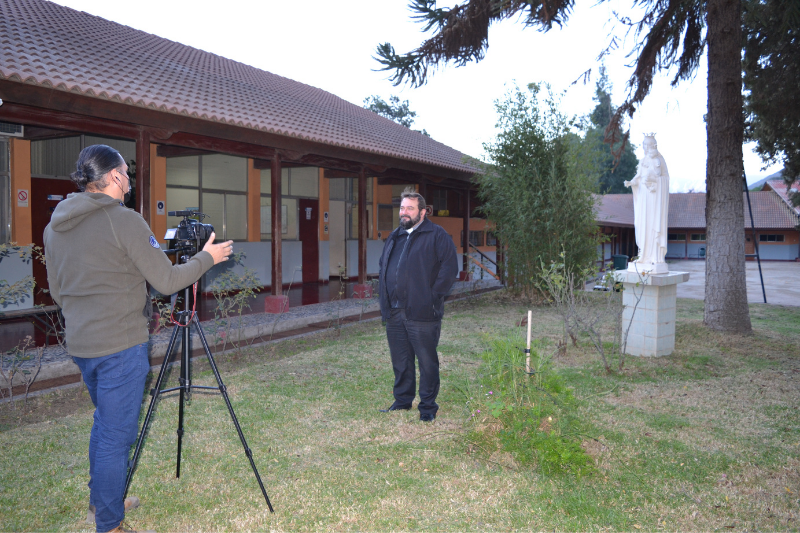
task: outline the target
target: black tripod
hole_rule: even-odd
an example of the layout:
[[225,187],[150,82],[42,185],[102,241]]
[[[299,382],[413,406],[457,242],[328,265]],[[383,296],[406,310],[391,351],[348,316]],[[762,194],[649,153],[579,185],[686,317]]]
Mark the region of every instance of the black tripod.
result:
[[[180,477],[182,439],[184,431],[184,406],[186,399],[191,399],[191,389],[219,390],[223,397],[255,476],[257,480],[270,512],[274,511],[253,459],[251,450],[248,446],[211,352],[196,313],[190,310],[190,292],[188,286],[184,291],[185,310],[178,313],[178,322],[174,328],[156,383],[150,393],[152,397],[136,446],[133,457],[129,464],[124,497],[128,493],[154,410],[159,397],[163,394],[178,390],[180,395],[179,408],[176,477]],[[192,385],[191,378],[189,345],[191,324],[195,326],[208,360],[217,382],[219,388],[204,386]],[[180,330],[182,334],[181,373],[178,387],[160,390]]]

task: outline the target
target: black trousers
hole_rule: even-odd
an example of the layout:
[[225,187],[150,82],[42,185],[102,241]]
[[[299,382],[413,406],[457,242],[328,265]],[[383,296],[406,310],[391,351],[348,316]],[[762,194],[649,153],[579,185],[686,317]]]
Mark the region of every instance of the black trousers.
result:
[[437,349],[441,328],[441,321],[428,322],[407,320],[403,309],[393,309],[386,325],[387,337],[395,379],[393,392],[396,406],[401,407],[411,407],[416,393],[415,356],[419,364],[420,378],[419,390],[420,402],[418,406],[420,414],[429,414],[436,415],[438,408],[436,401],[440,386],[438,353]]

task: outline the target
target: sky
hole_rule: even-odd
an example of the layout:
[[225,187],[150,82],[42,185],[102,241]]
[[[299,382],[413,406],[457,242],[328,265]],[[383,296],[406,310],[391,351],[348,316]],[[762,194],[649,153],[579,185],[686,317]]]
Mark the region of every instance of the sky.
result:
[[[581,2],[564,26],[543,34],[512,19],[490,27],[489,48],[483,61],[456,68],[448,65],[433,73],[424,87],[393,86],[374,58],[376,45],[389,41],[399,54],[416,48],[423,40],[422,26],[412,20],[407,0],[351,0],[347,2],[316,0],[289,2],[282,0],[192,0],[138,0],[134,3],[103,0],[55,0],[60,4],[262,69],[327,91],[361,107],[366,97],[377,94],[386,100],[393,94],[408,102],[417,115],[413,129],[425,129],[434,139],[473,157],[484,158],[483,144],[494,140],[497,116],[494,104],[517,85],[524,88],[529,82],[547,82],[561,101],[561,110],[569,116],[589,114],[595,105],[592,99],[599,65],[597,57],[616,34],[620,47],[604,59],[613,90],[612,101],[617,106],[624,101],[633,58],[627,56],[635,41],[616,20],[614,13],[630,13],[631,0],[612,0],[594,5]],[[706,162],[706,66],[704,60],[694,78],[673,88],[669,73],[659,74],[647,99],[627,125],[638,157],[642,157],[641,141],[645,132],[655,132],[659,149],[668,166],[671,192],[704,191]],[[749,184],[780,170],[780,166],[765,168],[750,144],[744,147],[744,166]],[[590,68],[592,73],[589,83],[575,82]],[[439,2],[442,7],[454,2]]]

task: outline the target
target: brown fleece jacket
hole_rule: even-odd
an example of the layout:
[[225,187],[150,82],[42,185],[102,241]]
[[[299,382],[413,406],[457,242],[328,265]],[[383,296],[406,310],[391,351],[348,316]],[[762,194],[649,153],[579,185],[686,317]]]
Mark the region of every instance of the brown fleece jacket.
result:
[[101,193],[73,193],[58,204],[44,233],[45,255],[51,296],[62,309],[65,318],[67,347],[70,355],[83,358],[99,357],[115,353],[148,341],[148,319],[146,314],[150,304],[145,281],[163,294],[172,294],[190,285],[214,265],[211,253],[200,251],[184,265],[173,265],[161,249],[147,224],[140,214],[123,206],[115,199]]

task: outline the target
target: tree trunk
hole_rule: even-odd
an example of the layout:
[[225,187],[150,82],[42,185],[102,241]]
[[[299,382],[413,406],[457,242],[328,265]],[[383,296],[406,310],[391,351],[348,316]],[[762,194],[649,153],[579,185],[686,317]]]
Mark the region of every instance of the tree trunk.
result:
[[741,70],[742,27],[741,14],[741,0],[708,0],[707,9],[708,67],[708,85],[706,207],[707,243],[704,324],[711,329],[749,334],[751,327],[746,288],[743,186],[743,108]]

